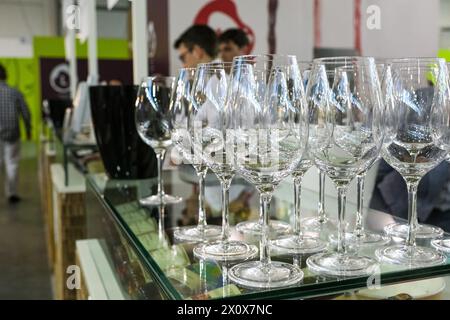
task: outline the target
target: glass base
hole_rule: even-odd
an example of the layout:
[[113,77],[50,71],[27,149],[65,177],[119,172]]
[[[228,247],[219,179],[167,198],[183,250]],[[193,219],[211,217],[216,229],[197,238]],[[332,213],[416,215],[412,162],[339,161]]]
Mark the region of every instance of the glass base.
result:
[[[439,238],[443,236],[444,232],[441,228],[429,225],[419,224],[416,233],[416,239],[430,239]],[[392,237],[396,237],[406,239],[408,234],[409,226],[406,224],[390,224],[385,227],[384,230],[386,234]]]
[[303,279],[304,275],[300,268],[291,264],[275,261],[268,264],[264,264],[259,261],[252,262],[248,262],[239,264],[232,267],[229,271],[229,279],[242,287],[256,289],[263,289],[278,288],[292,286],[298,283]]
[[[363,231],[359,236],[354,233],[346,233],[345,238],[346,244],[351,246],[354,245],[367,247],[372,246],[382,246],[390,243],[391,239],[389,236],[368,231]],[[333,234],[328,237],[330,241],[333,245],[337,245],[337,234]]]
[[323,241],[318,238],[308,237],[299,237],[298,235],[294,235],[270,241],[271,246],[276,250],[282,253],[297,254],[309,254],[321,252],[327,248],[327,244]]
[[450,253],[450,239],[438,239],[440,240],[435,240],[431,242],[432,246],[437,249],[441,251],[446,253]]
[[426,267],[438,265],[443,264],[446,260],[446,258],[443,254],[436,250],[431,248],[416,246],[396,245],[376,250],[375,254],[378,260],[383,263],[399,265],[403,265],[411,267]]
[[308,268],[315,274],[326,276],[341,277],[347,277],[366,276],[373,273],[377,264],[376,260],[368,257],[355,255],[346,253],[329,252],[327,253],[322,253],[309,257],[307,261]]
[[165,194],[162,195],[155,195],[145,198],[139,200],[139,203],[143,206],[155,206],[167,204],[174,204],[182,202],[182,198]]
[[305,231],[314,232],[319,232],[326,229],[327,230],[336,230],[338,222],[335,220],[331,219],[327,217],[326,216],[324,220],[322,220],[317,216],[315,217],[310,217],[302,219],[301,223],[302,227]]
[[[243,222],[236,225],[236,229],[241,233],[245,235],[245,234],[256,235],[262,235],[262,225],[257,221],[246,221],[248,222]],[[274,220],[270,220],[269,225],[269,229],[270,235],[278,236],[283,235],[289,234],[292,230],[290,225],[285,222]]]
[[179,241],[190,242],[199,242],[217,240],[221,238],[222,232],[222,228],[219,226],[212,225],[208,225],[202,230],[197,226],[186,227],[178,228],[174,231],[174,238]]
[[227,261],[235,261],[251,259],[255,257],[258,253],[257,247],[253,245],[249,245],[244,242],[238,241],[230,241],[226,242],[218,241],[218,242],[202,244],[194,248],[193,252],[195,257],[199,259],[208,260],[218,261],[222,262]]

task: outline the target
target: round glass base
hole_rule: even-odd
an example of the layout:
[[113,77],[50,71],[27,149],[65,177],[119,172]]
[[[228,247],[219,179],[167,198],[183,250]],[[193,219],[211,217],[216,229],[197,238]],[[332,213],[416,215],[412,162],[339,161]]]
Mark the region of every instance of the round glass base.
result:
[[199,242],[217,240],[221,238],[222,232],[222,227],[213,225],[208,225],[201,229],[197,226],[194,226],[178,228],[174,231],[174,238],[179,241],[190,242]]
[[319,232],[323,230],[336,230],[338,222],[327,217],[326,216],[324,220],[322,220],[317,216],[315,217],[311,217],[305,218],[301,220],[302,227],[305,231],[314,232]]
[[309,254],[316,253],[324,251],[327,247],[327,243],[326,243],[318,238],[308,237],[300,237],[297,235],[293,235],[274,240],[270,243],[273,248],[278,251],[282,253],[295,254]]
[[219,241],[218,242],[202,244],[194,248],[193,252],[195,257],[199,259],[208,260],[218,261],[222,262],[227,261],[235,261],[251,259],[255,257],[258,253],[257,247],[253,245],[249,245],[244,242],[238,241],[229,241],[225,242]]
[[329,252],[325,253],[320,253],[310,257],[307,260],[308,267],[313,273],[324,276],[343,277],[348,277],[365,276],[373,273],[377,264],[376,260],[369,257],[361,256],[346,253]]
[[[245,234],[249,234],[254,236],[262,234],[262,225],[257,221],[246,221],[248,222],[243,222],[236,225],[236,229],[241,233],[245,235]],[[269,225],[269,229],[270,235],[279,236],[289,234],[292,230],[290,225],[285,222],[274,220],[270,220]]]
[[[359,235],[352,233],[346,233],[345,238],[346,244],[352,246],[362,246],[366,247],[375,246],[382,246],[390,243],[391,239],[389,236],[368,231],[364,231]],[[330,241],[333,245],[337,245],[337,234],[333,234],[328,237]]]
[[157,206],[167,204],[174,204],[182,202],[182,198],[165,194],[162,195],[155,195],[145,198],[139,200],[139,203],[143,206]]
[[374,253],[379,261],[384,263],[398,265],[404,265],[410,267],[426,267],[438,265],[442,264],[446,261],[446,257],[438,251],[432,248],[423,247],[417,246],[396,245],[383,248],[379,249]]
[[230,280],[239,285],[246,288],[261,289],[265,289],[286,287],[295,285],[303,279],[304,275],[300,268],[291,264],[276,261],[266,264],[264,264],[259,261],[252,262],[246,262],[233,266],[229,271],[229,276]]
[[437,240],[433,240],[431,243],[433,247],[441,251],[446,253],[450,253],[450,239],[441,239]]
[[[443,236],[444,232],[441,228],[429,225],[419,224],[416,233],[416,239],[430,239],[439,238]],[[406,239],[408,234],[409,228],[408,224],[390,224],[385,227],[384,230],[386,234],[392,237],[396,237]]]

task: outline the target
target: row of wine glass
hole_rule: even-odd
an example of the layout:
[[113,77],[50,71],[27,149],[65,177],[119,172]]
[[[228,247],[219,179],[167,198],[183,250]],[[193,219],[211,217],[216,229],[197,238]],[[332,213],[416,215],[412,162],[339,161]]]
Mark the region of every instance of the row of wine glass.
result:
[[[193,165],[199,178],[200,192],[199,218],[197,226],[176,229],[175,236],[178,240],[199,242],[194,251],[195,257],[220,261],[244,261],[229,269],[229,279],[245,287],[260,288],[289,286],[298,283],[304,276],[298,266],[270,260],[270,247],[296,254],[312,254],[307,260],[308,269],[317,274],[333,276],[360,276],[371,274],[380,263],[400,264],[415,267],[443,264],[446,258],[438,249],[416,246],[416,236],[442,237],[443,231],[437,227],[419,225],[417,218],[417,188],[421,178],[448,157],[450,146],[450,104],[449,73],[444,60],[436,58],[409,58],[378,61],[370,57],[340,57],[316,59],[311,63],[299,63],[294,55],[250,55],[236,57],[232,63],[203,63],[194,69],[181,69],[177,77],[149,77],[141,85],[136,106],[136,126],[141,138],[154,149],[160,161],[158,194],[140,201],[144,206],[180,202],[180,198],[164,194],[161,177],[162,163],[167,148],[173,143],[186,162]],[[364,230],[362,220],[364,176],[377,160],[381,157],[400,173],[406,181],[409,197],[409,225],[393,224],[386,230],[388,235],[405,238],[405,243],[387,246],[391,238]],[[304,227],[322,226],[330,222],[323,211],[314,219],[302,220],[300,205],[301,179],[313,164],[320,169],[322,187],[325,174],[334,182],[338,193],[338,211],[337,232],[330,240],[336,242],[336,249],[330,249],[327,243],[317,237],[304,235]],[[260,195],[260,220],[240,223],[237,228],[240,232],[257,234],[261,237],[259,249],[250,243],[230,239],[228,215],[229,188],[236,173],[256,187]],[[269,221],[269,208],[273,193],[282,180],[291,175],[294,179],[295,212],[293,233],[286,235],[290,227],[281,222]],[[207,170],[213,170],[222,186],[222,227],[207,225],[203,203],[204,180]],[[345,208],[348,185],[356,177],[358,181],[358,204],[356,229],[351,235],[345,232]],[[348,242],[379,245],[375,259],[347,250]],[[281,235],[273,240],[268,240],[271,234]],[[259,261],[247,261],[257,256],[259,251]],[[442,249],[442,241],[435,245]],[[323,186],[321,200],[323,206]]]

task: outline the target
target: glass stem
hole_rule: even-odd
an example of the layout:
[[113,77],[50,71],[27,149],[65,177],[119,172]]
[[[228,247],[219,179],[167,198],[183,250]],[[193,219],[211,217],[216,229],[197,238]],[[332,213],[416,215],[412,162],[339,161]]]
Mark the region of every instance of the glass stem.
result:
[[408,194],[408,221],[409,225],[407,238],[406,241],[406,245],[410,247],[416,245],[416,226],[418,217],[417,216],[417,196],[418,182],[407,182]]
[[270,251],[270,247],[268,243],[269,237],[269,211],[272,194],[264,193],[260,193],[260,210],[263,221],[261,238],[260,243],[260,261],[264,266],[268,266],[271,262]]
[[205,178],[207,173],[207,169],[197,173],[199,180],[199,200],[198,198],[199,203],[198,224],[197,228],[198,228],[201,233],[203,233],[207,225],[206,217],[206,213],[204,201],[205,189]]
[[325,181],[326,175],[320,169],[319,172],[319,197],[318,210],[319,222],[323,224],[326,220],[325,207]]
[[340,186],[336,189],[338,189],[338,234],[337,253],[342,254],[346,252],[345,235],[345,216],[346,196],[347,186]]
[[358,175],[357,178],[357,204],[356,219],[355,234],[358,238],[362,236],[364,232],[363,219],[363,208],[365,180],[365,179],[364,175]]
[[159,150],[155,150],[155,153],[157,158],[158,166],[157,171],[158,169],[158,190],[157,195],[162,198],[164,194],[163,180],[162,173],[162,172],[164,161],[166,150],[162,149],[157,149]]
[[294,206],[295,210],[294,219],[294,233],[299,239],[300,241],[303,237],[303,235],[301,227],[301,186],[303,175],[299,175],[294,178]]
[[222,193],[222,242],[228,242],[229,238],[229,191],[231,183],[231,181],[221,181]]
[[164,223],[165,215],[165,208],[164,204],[160,204],[159,209],[159,213],[158,232],[158,236],[160,243],[163,243],[165,247],[166,244],[165,241],[165,227]]

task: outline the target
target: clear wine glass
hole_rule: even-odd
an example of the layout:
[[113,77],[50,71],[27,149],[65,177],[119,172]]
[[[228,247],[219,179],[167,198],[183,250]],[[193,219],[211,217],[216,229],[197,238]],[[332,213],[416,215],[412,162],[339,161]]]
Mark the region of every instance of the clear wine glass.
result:
[[[302,222],[303,228],[307,231],[315,232],[328,231],[328,232],[336,230],[337,222],[336,220],[332,219],[327,215],[325,207],[325,195],[326,177],[326,173],[318,169],[319,179],[319,196],[318,205],[317,216],[310,217],[304,218]],[[306,67],[306,64],[301,64],[305,71],[302,73],[304,78],[305,86],[305,91],[309,81],[305,81],[305,75],[309,78],[311,74],[311,70],[313,67],[315,62],[314,61],[310,63],[310,67],[309,71]],[[341,58],[334,58],[330,61],[323,59],[319,62],[326,65],[329,64],[335,66],[338,61],[346,62],[347,57],[343,57]],[[331,81],[330,86],[331,86],[333,79],[334,75],[332,72],[329,81]]]
[[[345,215],[346,195],[349,183],[360,173],[367,169],[378,157],[383,139],[381,128],[383,109],[381,98],[381,91],[374,58],[350,57],[342,59],[325,58],[316,60],[308,86],[307,96],[309,105],[309,117],[310,151],[316,165],[329,176],[337,188],[338,194],[338,220],[337,249],[330,252],[316,254],[308,258],[307,265],[312,272],[323,275],[334,276],[360,276],[370,274],[377,263],[374,259],[347,251],[347,246],[345,236]],[[332,88],[329,87],[329,78],[334,76]]]
[[302,77],[304,88],[306,90],[307,85],[309,78],[312,66],[312,61],[301,61],[298,63],[300,72]]
[[231,137],[227,137],[226,122],[227,113],[226,100],[229,80],[226,71],[231,69],[232,63],[209,63],[198,65],[192,91],[193,106],[191,114],[192,129],[191,134],[194,146],[206,164],[216,175],[220,182],[222,190],[222,232],[220,241],[201,244],[194,248],[194,255],[198,258],[219,261],[229,261],[244,260],[255,257],[258,252],[257,247],[241,241],[234,241],[230,239],[229,213],[229,190],[235,174],[234,155],[234,145]]
[[262,232],[260,243],[260,261],[246,262],[233,266],[229,271],[229,276],[232,281],[244,287],[257,288],[273,288],[293,285],[299,282],[303,277],[303,273],[298,267],[291,264],[275,261],[271,261],[268,239],[269,233],[269,206],[275,189],[280,182],[294,171],[303,155],[307,141],[306,108],[302,81],[295,56],[268,55],[238,56],[234,60],[229,101],[231,110],[229,129],[234,130],[234,140],[236,147],[236,168],[238,173],[251,183],[255,185],[260,195],[260,211],[263,218]]
[[[415,227],[415,237],[418,239],[438,239],[442,237],[444,233],[443,229],[435,226],[424,224],[420,224],[416,216],[414,223]],[[390,236],[405,239],[408,237],[409,229],[409,225],[404,223],[392,223],[394,224],[387,225],[384,229],[385,233]],[[389,62],[397,65],[408,64],[409,59],[394,59]],[[421,61],[430,63],[432,65],[436,65],[436,61],[432,58],[422,58]],[[395,96],[393,95],[394,98],[392,103],[395,107]],[[393,67],[391,65],[391,70]]]
[[[381,246],[390,243],[391,239],[388,235],[381,233],[373,232],[365,229],[363,224],[364,210],[364,201],[365,179],[366,174],[381,157],[381,152],[380,154],[367,169],[357,174],[357,198],[356,221],[354,229],[352,233],[345,233],[346,240],[349,245],[355,245],[360,247],[373,246]],[[380,81],[382,97],[383,107],[389,104],[393,86],[390,66],[384,61],[377,60],[376,64],[378,76]],[[337,238],[332,235],[330,240],[335,243]]]
[[198,154],[194,150],[189,128],[189,124],[193,106],[191,92],[196,69],[194,68],[182,68],[179,72],[173,92],[171,101],[172,129],[172,138],[175,148],[181,155],[185,162],[192,165],[197,175],[199,182],[199,195],[198,222],[197,226],[192,226],[177,228],[174,233],[174,237],[180,241],[198,242],[208,240],[216,240],[220,238],[221,234],[221,227],[207,224],[205,207],[204,203],[205,183],[205,179],[208,169],[206,165]]
[[[319,175],[319,194],[318,211],[318,215],[314,217],[309,217],[305,218],[300,222],[305,230],[316,232],[323,230],[324,225],[329,222],[329,220],[325,212],[325,175],[318,169]],[[299,61],[299,68],[302,76],[305,92],[310,76],[313,62],[309,61]]]
[[171,204],[181,202],[182,198],[165,194],[163,186],[162,169],[166,152],[168,148],[172,145],[171,132],[172,122],[171,124],[170,104],[171,92],[174,85],[175,78],[171,77],[156,76],[146,78],[142,83],[139,89],[136,103],[135,122],[137,130],[142,140],[154,150],[158,160],[158,190],[157,194],[140,200],[141,205],[147,206],[165,204]]
[[[449,152],[446,158],[446,160],[449,164],[450,162],[450,152]],[[447,67],[447,71],[450,71],[450,62],[446,64]],[[449,78],[449,87],[450,85],[450,76]],[[450,251],[450,246],[449,249]]]
[[[446,253],[450,253],[450,239],[446,238],[448,239],[437,239],[432,241],[432,246],[439,250],[444,252]],[[446,99],[447,105],[447,115],[450,115],[450,99],[448,94]],[[450,162],[450,151],[447,155],[446,160],[449,164]],[[450,69],[450,63],[446,63],[448,72]],[[448,80],[449,88],[450,86],[450,76]],[[449,121],[449,127],[450,125],[450,119],[447,118],[448,123]]]
[[328,244],[317,237],[307,236],[304,235],[302,225],[301,198],[301,186],[302,180],[306,172],[311,168],[313,164],[308,154],[306,154],[301,160],[299,164],[292,174],[294,183],[294,211],[293,230],[294,234],[289,236],[279,238],[270,242],[272,247],[280,252],[284,252],[295,255],[302,254],[308,254],[320,252],[325,250]]
[[[272,241],[271,242],[272,247],[280,252],[284,252],[296,255],[311,253],[316,253],[325,250],[327,244],[318,238],[312,237],[305,237],[303,233],[302,226],[301,197],[301,186],[302,180],[307,171],[314,165],[306,151],[299,164],[292,174],[294,185],[294,204],[293,235],[282,237]],[[298,64],[304,89],[306,89],[310,74],[312,63],[311,61],[300,61]]]
[[384,263],[405,265],[411,267],[422,267],[443,264],[446,259],[444,255],[438,251],[431,248],[416,245],[416,236],[418,231],[428,229],[425,225],[419,228],[417,214],[417,188],[422,177],[444,160],[448,152],[445,137],[449,125],[443,121],[448,110],[444,101],[448,91],[448,73],[443,59],[433,58],[407,58],[391,61],[393,81],[393,108],[387,108],[387,118],[391,121],[385,121],[384,130],[386,134],[382,149],[382,156],[389,164],[401,174],[407,184],[408,192],[408,221],[406,243],[387,247],[376,251],[377,258]]

